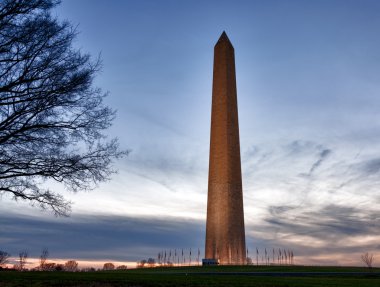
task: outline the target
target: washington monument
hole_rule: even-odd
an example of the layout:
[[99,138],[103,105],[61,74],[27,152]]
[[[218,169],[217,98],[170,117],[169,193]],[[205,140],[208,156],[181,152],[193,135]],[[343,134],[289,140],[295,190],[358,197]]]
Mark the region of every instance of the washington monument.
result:
[[210,146],[208,193],[206,235],[205,258],[218,260],[220,264],[244,264],[246,260],[245,235],[241,168],[239,134],[236,81],[235,70],[234,49],[225,32],[223,32],[214,48],[213,84],[212,93],[211,135]]

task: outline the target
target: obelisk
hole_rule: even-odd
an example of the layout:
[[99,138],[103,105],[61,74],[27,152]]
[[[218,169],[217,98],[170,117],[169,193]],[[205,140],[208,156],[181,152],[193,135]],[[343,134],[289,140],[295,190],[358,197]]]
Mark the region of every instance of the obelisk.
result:
[[206,235],[205,258],[218,260],[220,264],[244,264],[246,260],[245,237],[243,202],[241,167],[239,133],[236,83],[234,49],[225,32],[223,32],[214,48],[213,84],[212,93],[211,135],[210,146],[208,193]]

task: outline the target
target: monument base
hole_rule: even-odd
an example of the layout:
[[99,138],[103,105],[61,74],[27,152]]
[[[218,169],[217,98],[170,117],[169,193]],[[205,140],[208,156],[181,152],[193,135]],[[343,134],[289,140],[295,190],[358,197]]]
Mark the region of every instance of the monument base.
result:
[[219,265],[219,261],[215,259],[202,259],[202,266],[218,265]]

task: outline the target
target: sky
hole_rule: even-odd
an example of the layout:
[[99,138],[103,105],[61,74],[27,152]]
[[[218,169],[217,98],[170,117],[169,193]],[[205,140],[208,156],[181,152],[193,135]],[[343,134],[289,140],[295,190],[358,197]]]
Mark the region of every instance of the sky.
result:
[[359,256],[367,251],[375,255],[375,265],[380,266],[380,191],[380,151],[377,147],[380,137],[380,40],[380,2],[374,0],[262,1],[179,1],[65,0],[51,12],[59,19],[70,21],[79,32],[74,44],[80,50],[102,59],[102,69],[93,83],[109,94],[106,103],[117,111],[117,117],[107,134],[110,138],[117,137],[122,149],[131,150],[130,155],[114,163],[119,172],[92,191],[73,194],[56,185],[51,188],[62,193],[73,202],[71,217],[60,218],[31,206],[26,202],[15,202],[3,195],[0,200],[0,248],[16,256],[20,250],[28,249],[31,258],[38,258],[43,248],[49,248],[50,260],[76,259],[83,265],[104,262],[127,262],[131,268],[137,260],[155,256],[163,250],[204,250],[211,109],[213,48],[221,33],[225,30],[235,49],[246,237],[250,256],[255,258],[254,249],[292,249],[297,264],[328,265],[363,265]]

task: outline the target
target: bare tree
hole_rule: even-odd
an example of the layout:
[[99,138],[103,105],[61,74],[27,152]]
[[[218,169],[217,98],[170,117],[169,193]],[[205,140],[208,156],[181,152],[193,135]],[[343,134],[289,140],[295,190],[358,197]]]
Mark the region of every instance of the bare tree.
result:
[[368,252],[362,255],[361,256],[361,260],[366,264],[368,268],[372,268],[373,263],[374,259],[374,258],[373,254],[369,254]]
[[19,270],[22,271],[25,269],[25,264],[27,263],[28,253],[26,250],[24,250],[19,253]]
[[[140,260],[142,261],[137,262],[137,267],[140,268],[144,268],[147,263],[147,260],[143,259],[145,260]],[[165,264],[167,263],[165,262],[164,262]]]
[[154,258],[148,258],[147,263],[149,267],[154,267],[156,263],[156,262]]
[[58,265],[56,263],[52,262],[46,263],[46,261],[43,265],[43,269],[39,269],[45,271],[56,271],[56,269]]
[[72,42],[76,36],[76,31],[69,22],[60,22],[51,16],[51,9],[60,2],[56,0],[2,0],[0,4],[0,185],[0,193],[8,194],[16,200],[20,199],[25,200],[44,209],[50,209],[57,215],[67,215],[70,211],[70,202],[64,199],[62,195],[43,187],[43,183],[50,181],[61,183],[67,190],[75,191],[93,189],[97,183],[107,180],[114,171],[111,166],[112,160],[128,153],[119,150],[116,138],[108,141],[103,133],[111,124],[115,115],[115,111],[106,106],[103,100],[106,95],[98,88],[93,87],[93,79],[100,66],[99,60],[93,61],[88,54],[84,54],[73,48]]
[[49,252],[47,248],[44,248],[41,253],[40,258],[40,267],[39,265],[40,270],[45,270],[46,261],[49,255]]
[[8,253],[4,251],[0,250],[0,266],[3,266],[7,264],[8,262],[9,264],[9,259],[11,255]]
[[109,263],[104,263],[103,268],[103,270],[113,270],[115,269],[115,265],[113,263],[107,262]]
[[61,271],[65,270],[65,265],[63,264],[56,264],[54,270],[55,271]]
[[78,263],[74,260],[71,260],[67,261],[64,265],[64,269],[65,271],[74,272],[78,270]]

